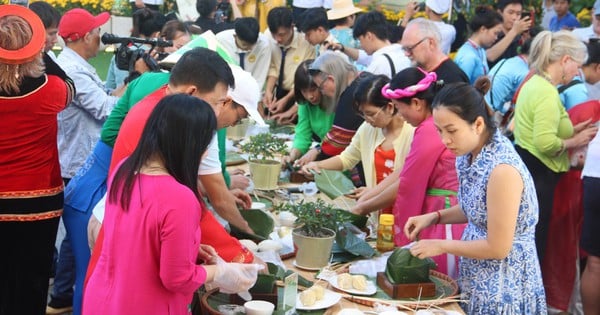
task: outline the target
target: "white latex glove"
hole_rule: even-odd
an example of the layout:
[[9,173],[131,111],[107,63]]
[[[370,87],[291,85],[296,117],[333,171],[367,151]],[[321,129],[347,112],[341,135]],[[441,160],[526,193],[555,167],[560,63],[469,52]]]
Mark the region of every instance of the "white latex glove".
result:
[[258,271],[263,269],[265,266],[258,264],[251,264],[229,263],[226,262],[219,258],[216,265],[216,269],[213,281],[205,285],[210,289],[218,287],[222,293],[231,294],[243,292],[246,292],[256,283]]

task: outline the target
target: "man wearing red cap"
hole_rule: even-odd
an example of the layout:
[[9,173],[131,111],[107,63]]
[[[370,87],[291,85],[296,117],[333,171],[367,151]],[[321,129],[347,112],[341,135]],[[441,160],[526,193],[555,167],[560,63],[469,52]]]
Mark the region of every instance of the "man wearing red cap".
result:
[[[99,138],[102,125],[116,104],[123,91],[108,91],[88,60],[96,56],[100,45],[100,26],[106,23],[110,17],[109,13],[102,13],[96,16],[83,9],[78,8],[65,12],[58,26],[58,33],[67,45],[56,60],[63,70],[73,79],[76,89],[76,95],[67,108],[58,115],[58,144],[61,173],[66,185],[82,166]],[[78,254],[84,250],[89,251],[86,240],[82,241],[71,237],[69,222],[64,218],[67,234],[63,242],[70,242],[76,265]],[[60,258],[57,264],[61,264]]]

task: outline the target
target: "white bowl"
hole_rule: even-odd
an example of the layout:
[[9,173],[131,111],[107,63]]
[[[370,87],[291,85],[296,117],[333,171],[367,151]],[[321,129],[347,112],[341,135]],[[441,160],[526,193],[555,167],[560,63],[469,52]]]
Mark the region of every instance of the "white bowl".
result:
[[275,306],[273,303],[266,301],[256,300],[252,300],[254,301],[249,301],[244,304],[245,311],[246,315],[270,315],[273,313]]
[[266,206],[266,204],[261,202],[252,202],[250,209],[252,209],[265,210]]

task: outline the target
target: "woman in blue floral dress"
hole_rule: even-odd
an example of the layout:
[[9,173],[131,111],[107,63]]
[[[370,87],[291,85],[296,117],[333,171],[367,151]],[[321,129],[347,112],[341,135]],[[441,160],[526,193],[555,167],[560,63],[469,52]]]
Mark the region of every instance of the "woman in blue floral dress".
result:
[[433,117],[443,142],[457,156],[456,165],[459,179],[458,206],[410,218],[405,225],[404,231],[408,238],[414,240],[422,229],[433,224],[443,224],[468,223],[461,241],[447,240],[420,240],[411,249],[412,254],[421,258],[450,253],[461,257],[459,265],[459,284],[464,302],[463,307],[467,314],[547,314],[545,296],[534,238],[536,224],[538,220],[538,204],[532,178],[513,146],[495,127],[488,107],[483,98],[490,84],[488,78],[480,78],[475,84],[475,88],[464,83],[448,85],[439,92],[433,102]]

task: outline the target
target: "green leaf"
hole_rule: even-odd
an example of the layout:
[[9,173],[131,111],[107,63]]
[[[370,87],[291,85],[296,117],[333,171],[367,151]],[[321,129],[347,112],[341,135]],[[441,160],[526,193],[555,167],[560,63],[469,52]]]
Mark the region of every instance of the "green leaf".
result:
[[394,284],[402,284],[430,282],[429,273],[430,268],[436,268],[436,265],[431,258],[421,259],[412,255],[409,249],[403,248],[396,248],[387,261],[385,272],[389,280]]
[[365,229],[368,218],[367,216],[363,215],[358,215],[343,209],[334,209],[338,212],[338,216],[340,216],[339,212],[340,213],[344,213],[343,214],[347,220],[349,222],[353,225],[362,230]]
[[357,227],[355,227],[350,223],[346,223],[336,234],[336,244],[341,248],[350,253],[354,255],[361,256],[368,258],[375,256],[377,252],[364,240],[352,233],[352,229]]
[[320,174],[314,174],[316,184],[319,190],[333,200],[340,196],[350,193],[355,187],[351,180],[342,173],[342,172],[334,170],[321,170]]
[[274,229],[274,222],[272,218],[268,214],[261,210],[251,209],[240,211],[241,215],[248,223],[250,227],[256,234],[250,234],[243,231],[232,225],[231,226],[231,235],[239,239],[243,239],[245,238],[255,240],[263,240],[268,239],[270,233],[272,233]]
[[[287,270],[287,271],[280,266],[273,263],[267,262],[268,269],[269,273],[270,274],[275,276],[276,280],[284,281],[284,278],[292,274],[295,271],[289,270]],[[313,284],[314,283],[310,281],[300,275],[298,275],[298,284],[305,287],[310,288]]]

